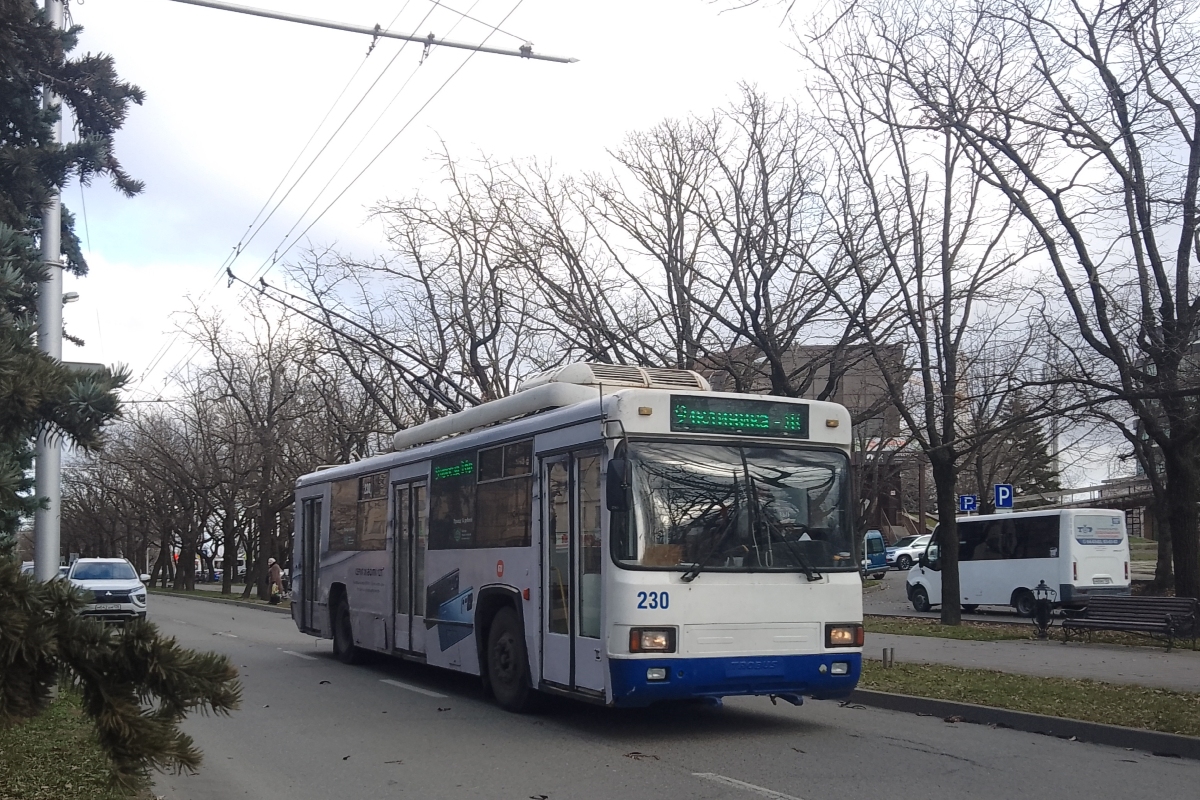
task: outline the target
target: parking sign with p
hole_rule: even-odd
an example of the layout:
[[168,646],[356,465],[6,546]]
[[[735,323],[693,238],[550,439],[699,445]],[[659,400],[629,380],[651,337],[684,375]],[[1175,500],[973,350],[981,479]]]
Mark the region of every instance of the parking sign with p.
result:
[[1012,484],[994,484],[994,505],[996,509],[1013,509],[1014,490]]

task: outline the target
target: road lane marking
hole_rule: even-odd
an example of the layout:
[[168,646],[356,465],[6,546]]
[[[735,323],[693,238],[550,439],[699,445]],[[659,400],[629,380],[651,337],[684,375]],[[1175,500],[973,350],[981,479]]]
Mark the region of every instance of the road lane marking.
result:
[[280,647],[281,652],[293,656],[303,659],[310,660],[318,660],[316,657],[309,655],[289,650],[285,650]]
[[382,679],[381,682],[397,687],[435,698],[446,698],[449,696],[419,687],[389,679]]
[[728,777],[713,773],[693,773],[693,776],[747,791],[772,800],[801,800],[800,798]]

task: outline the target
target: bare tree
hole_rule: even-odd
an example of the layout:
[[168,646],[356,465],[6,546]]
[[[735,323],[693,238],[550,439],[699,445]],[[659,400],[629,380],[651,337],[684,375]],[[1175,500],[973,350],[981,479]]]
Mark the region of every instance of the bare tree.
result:
[[878,6],[878,19],[893,22],[900,13],[923,21],[900,39],[894,28],[879,34],[893,45],[885,69],[936,126],[949,131],[1030,225],[1045,249],[1082,347],[1101,356],[1103,370],[1066,376],[1126,402],[1136,418],[1136,431],[1153,441],[1167,482],[1166,502],[1178,595],[1200,597],[1200,533],[1196,498],[1200,492],[1200,419],[1196,398],[1200,298],[1192,285],[1191,270],[1200,253],[1200,220],[1197,204],[1200,181],[1200,11],[1187,0],[999,0],[982,4]]
[[[895,57],[893,40],[879,34],[872,17],[848,15],[812,39],[802,51],[817,73],[813,83],[814,105],[824,111],[832,149],[843,157],[834,190],[826,196],[838,221],[842,254],[854,273],[859,290],[849,298],[835,293],[847,315],[856,321],[884,376],[892,402],[929,461],[935,485],[944,600],[941,615],[944,624],[960,623],[956,487],[962,458],[973,442],[963,439],[960,423],[964,400],[963,351],[968,336],[980,336],[980,326],[1012,306],[1010,277],[1029,253],[1012,229],[1018,215],[979,175],[972,151],[913,111],[886,66]],[[884,347],[903,345],[912,371],[912,381],[884,357]]]

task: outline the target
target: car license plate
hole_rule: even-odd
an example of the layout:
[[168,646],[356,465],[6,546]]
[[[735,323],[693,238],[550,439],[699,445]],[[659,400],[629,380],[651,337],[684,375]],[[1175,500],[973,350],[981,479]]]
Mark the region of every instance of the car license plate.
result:
[[1094,585],[1109,585],[1113,583],[1112,578],[1102,577],[1097,577],[1093,579]]
[[103,611],[111,611],[120,610],[121,606],[118,604],[98,604],[94,607],[98,610]]

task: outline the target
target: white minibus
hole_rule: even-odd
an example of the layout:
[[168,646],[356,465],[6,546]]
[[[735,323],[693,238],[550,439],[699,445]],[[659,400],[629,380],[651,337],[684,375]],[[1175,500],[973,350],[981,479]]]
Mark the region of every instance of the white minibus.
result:
[[[1020,615],[1031,616],[1034,609],[1034,588],[1042,581],[1056,593],[1055,605],[1084,606],[1090,597],[1102,594],[1129,595],[1129,542],[1126,535],[1124,512],[1109,509],[1077,508],[1009,513],[958,518],[960,584],[963,608],[970,612],[980,605],[1011,605]],[[909,570],[906,587],[908,598],[918,612],[943,603],[937,539],[935,534],[919,564]]]

